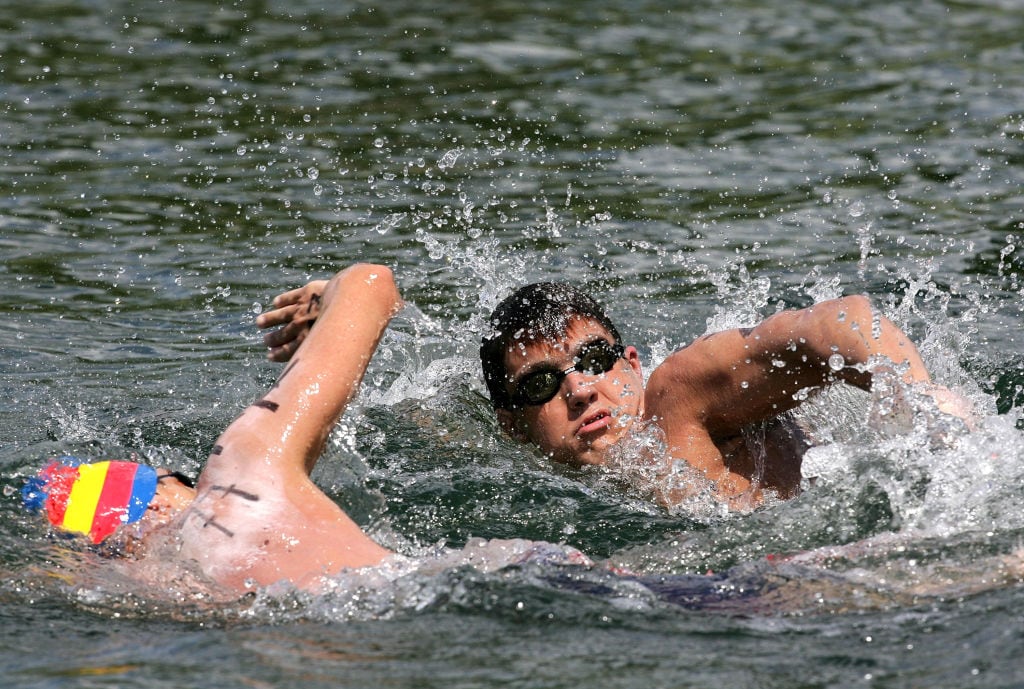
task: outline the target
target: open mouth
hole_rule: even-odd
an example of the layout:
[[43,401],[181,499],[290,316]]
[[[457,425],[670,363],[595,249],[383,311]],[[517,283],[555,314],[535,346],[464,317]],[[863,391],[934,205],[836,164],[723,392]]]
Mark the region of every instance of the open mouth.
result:
[[607,411],[601,410],[585,418],[577,430],[576,435],[583,435],[603,430],[611,424],[613,418]]

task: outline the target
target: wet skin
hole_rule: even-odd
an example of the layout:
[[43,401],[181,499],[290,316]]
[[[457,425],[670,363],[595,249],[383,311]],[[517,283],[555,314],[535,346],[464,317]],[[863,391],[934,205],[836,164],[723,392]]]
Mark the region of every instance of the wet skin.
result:
[[[644,408],[643,379],[637,351],[634,347],[627,347],[612,369],[602,374],[574,371],[563,378],[555,397],[540,405],[528,405],[516,410],[499,409],[497,413],[503,428],[518,440],[532,443],[555,461],[577,465],[604,463],[607,451],[627,434],[635,421],[642,417]],[[614,339],[602,326],[591,320],[577,319],[571,322],[565,337],[557,342],[541,341],[522,341],[514,343],[506,354],[505,364],[513,379],[510,390],[529,373],[542,367],[563,370],[573,365],[575,356],[583,346],[600,338],[612,344]]]
[[[555,396],[545,403],[514,409],[497,409],[497,415],[503,429],[518,441],[531,443],[554,461],[578,466],[604,464],[609,450],[626,436],[638,421],[650,421],[660,426],[660,419],[650,417],[651,409],[646,409],[644,383],[638,352],[631,345],[610,371],[602,374],[571,372],[563,379]],[[703,440],[691,438],[684,456],[675,451],[666,460],[664,469],[668,472],[676,459],[684,459],[717,483],[722,497],[739,509],[749,508],[761,500],[761,488],[768,488],[781,497],[791,497],[799,492],[801,456],[806,449],[798,434],[786,424],[775,422],[761,431],[762,441],[753,449],[738,431],[711,436],[703,432]],[[558,341],[530,340],[513,343],[506,355],[505,365],[511,376],[508,392],[512,393],[526,376],[539,369],[564,370],[572,365],[581,348],[597,339],[612,343],[614,338],[600,324],[588,319],[578,318],[570,323],[564,338]],[[658,493],[658,499],[665,504],[678,503],[685,495]]]

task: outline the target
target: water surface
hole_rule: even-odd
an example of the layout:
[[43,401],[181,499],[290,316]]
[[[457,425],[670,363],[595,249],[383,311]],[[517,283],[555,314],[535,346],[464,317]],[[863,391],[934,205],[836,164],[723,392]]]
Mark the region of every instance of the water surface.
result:
[[[0,468],[8,492],[52,454],[128,455],[195,473],[220,429],[276,378],[251,321],[277,292],[361,259],[391,265],[410,304],[384,341],[361,396],[339,429],[316,479],[378,539],[409,554],[483,538],[529,538],[569,545],[648,574],[684,575],[758,566],[766,556],[872,541],[876,546],[778,575],[779,596],[725,610],[686,610],[638,588],[600,596],[551,585],[551,569],[457,570],[410,577],[370,593],[351,586],[319,599],[271,594],[225,610],[176,606],[124,582],[101,564],[71,561],[10,496],[2,503],[0,664],[13,686],[324,686],[565,687],[734,686],[1008,687],[1020,685],[1021,587],[995,565],[1021,542],[1024,473],[1018,417],[1024,383],[1021,298],[1024,149],[1024,21],[1016,2],[642,2],[334,3],[42,2],[0,7],[0,308],[6,325],[0,332]],[[827,443],[809,458],[821,481],[798,500],[728,519],[703,511],[666,512],[610,477],[561,470],[500,436],[483,396],[474,356],[484,316],[501,297],[523,281],[551,278],[584,282],[605,300],[648,367],[694,336],[839,294],[865,292],[914,335],[936,377],[972,398],[983,412],[979,431],[970,435],[928,416],[903,429],[871,426],[872,400],[838,394],[808,412]]]

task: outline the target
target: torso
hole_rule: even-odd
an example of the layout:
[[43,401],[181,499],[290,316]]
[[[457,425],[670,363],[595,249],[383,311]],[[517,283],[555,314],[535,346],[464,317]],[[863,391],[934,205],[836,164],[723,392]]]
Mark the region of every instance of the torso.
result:
[[784,416],[747,427],[742,435],[714,441],[721,455],[724,467],[732,474],[745,480],[762,491],[769,490],[784,499],[794,497],[800,493],[802,456],[811,445],[802,429],[790,418]]

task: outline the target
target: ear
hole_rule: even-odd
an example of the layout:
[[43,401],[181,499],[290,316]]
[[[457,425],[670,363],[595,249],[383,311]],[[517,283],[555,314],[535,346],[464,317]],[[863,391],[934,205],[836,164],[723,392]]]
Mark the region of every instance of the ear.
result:
[[636,374],[642,378],[642,370],[638,350],[633,346],[627,346],[624,351],[624,357]]
[[528,439],[522,427],[522,424],[514,412],[508,409],[498,408],[496,412],[497,419],[503,431],[516,441],[521,442],[528,442]]

